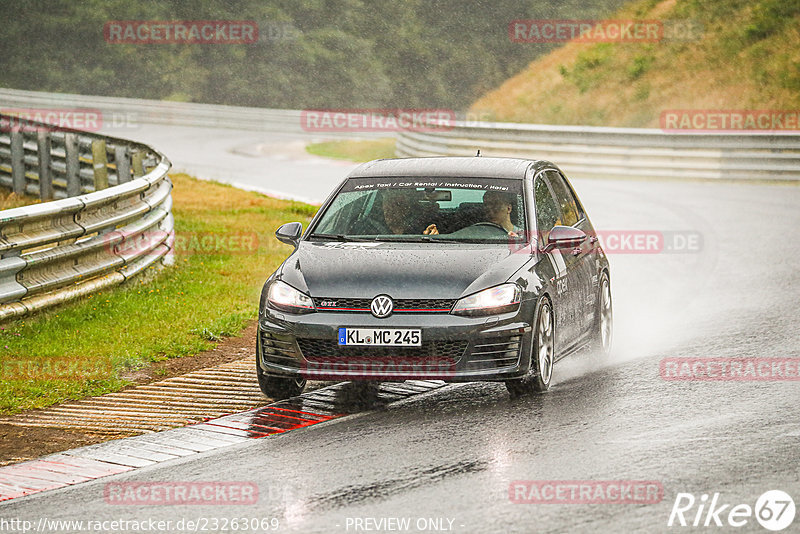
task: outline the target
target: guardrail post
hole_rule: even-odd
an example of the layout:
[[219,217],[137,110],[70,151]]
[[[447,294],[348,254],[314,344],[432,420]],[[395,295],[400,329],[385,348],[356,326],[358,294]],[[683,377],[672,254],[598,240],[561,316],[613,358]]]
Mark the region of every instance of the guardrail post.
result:
[[174,242],[175,238],[174,219],[172,213],[168,213],[164,220],[159,224],[159,228],[167,233],[167,239],[164,241],[169,250],[164,256],[162,261],[164,266],[171,266],[175,264],[175,249]]
[[106,144],[105,140],[96,139],[92,141],[92,159],[93,165],[95,190],[100,191],[109,187],[108,178]]
[[18,129],[13,129],[10,133],[10,146],[11,156],[12,178],[13,190],[16,195],[24,195],[26,183],[25,172],[23,138],[23,133]]
[[138,178],[144,175],[143,160],[144,154],[139,150],[138,150],[132,154],[132,168],[134,177]]
[[67,197],[79,196],[81,193],[81,188],[79,156],[79,149],[76,133],[65,133],[65,140],[66,173],[67,191]]
[[114,150],[115,156],[115,161],[118,184],[128,183],[131,179],[131,171],[130,152],[127,146],[123,145],[117,145]]
[[27,288],[18,282],[17,277],[18,273],[25,267],[27,262],[19,256],[4,256],[0,261],[0,302],[4,303],[20,299],[27,293]]
[[39,195],[41,200],[51,200],[53,196],[51,161],[51,141],[49,132],[41,128],[37,133],[38,151],[38,159],[39,167],[38,171],[39,181]]

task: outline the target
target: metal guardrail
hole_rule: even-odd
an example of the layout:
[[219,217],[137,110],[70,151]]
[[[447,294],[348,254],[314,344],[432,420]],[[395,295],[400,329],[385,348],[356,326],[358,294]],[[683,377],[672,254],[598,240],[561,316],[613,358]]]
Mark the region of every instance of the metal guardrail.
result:
[[[479,148],[484,155],[551,159],[572,176],[674,178],[800,180],[800,135],[792,133],[670,133],[654,129],[538,125],[508,123],[456,122],[452,129],[425,132],[409,131],[399,133],[396,152],[399,157],[438,155],[474,155]],[[0,108],[81,108],[98,110],[112,123],[120,118],[124,124],[127,117],[140,124],[158,124],[300,134],[316,137],[384,137],[395,132],[307,132],[302,129],[301,110],[284,110],[66,94],[0,89]]]
[[399,157],[445,155],[473,156],[479,148],[484,156],[519,157],[550,160],[562,167],[570,176],[585,177],[688,178],[748,180],[800,180],[800,135],[792,133],[669,133],[656,129],[537,125],[505,123],[471,123],[457,122],[453,128],[422,132],[410,131],[402,132],[397,138],[396,153]]
[[250,131],[301,134],[319,138],[338,137],[360,137],[371,138],[393,136],[395,132],[365,132],[305,131],[302,126],[302,111],[166,101],[112,97],[40,92],[0,88],[0,112],[4,109],[87,109],[101,112],[104,130],[115,129],[134,131],[137,124],[144,124],[233,129]]
[[[42,200],[59,199],[34,205],[0,211],[0,320],[38,310],[124,281],[159,261],[170,263],[173,234],[171,183],[167,175],[171,163],[163,155],[146,145],[122,139],[73,130],[54,130],[51,125],[27,122],[24,129],[0,132],[0,183],[18,192],[38,195]],[[0,114],[0,120],[13,121],[12,117]]]

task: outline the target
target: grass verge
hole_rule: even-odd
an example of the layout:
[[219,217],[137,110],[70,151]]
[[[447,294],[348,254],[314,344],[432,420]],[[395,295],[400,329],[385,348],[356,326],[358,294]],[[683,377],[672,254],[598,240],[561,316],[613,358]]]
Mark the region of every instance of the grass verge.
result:
[[0,188],[0,210],[4,210],[41,203],[39,199],[31,196],[24,195],[20,196],[9,190]]
[[311,144],[306,147],[307,152],[314,155],[357,162],[367,162],[375,159],[390,158],[395,158],[395,138],[382,138],[373,140],[348,140],[324,142]]
[[120,287],[95,294],[32,316],[6,322],[0,326],[0,413],[11,414],[27,409],[43,407],[66,400],[116,391],[128,384],[124,376],[155,361],[190,355],[211,348],[220,337],[238,334],[248,321],[256,317],[259,291],[265,279],[290,252],[290,247],[276,241],[273,232],[281,223],[292,221],[308,222],[318,207],[297,202],[274,199],[257,193],[242,191],[226,185],[194,179],[184,174],[173,174],[173,205],[176,233],[176,265],[133,279]]

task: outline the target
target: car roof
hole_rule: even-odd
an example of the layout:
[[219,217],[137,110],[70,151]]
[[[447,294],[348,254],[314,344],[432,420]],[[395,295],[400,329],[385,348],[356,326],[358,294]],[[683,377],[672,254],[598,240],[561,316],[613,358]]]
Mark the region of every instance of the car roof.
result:
[[513,158],[483,157],[443,157],[436,157],[386,159],[376,160],[362,164],[353,171],[348,177],[418,176],[427,177],[439,176],[460,177],[471,177],[517,179],[523,179],[527,170],[532,165],[538,167],[543,164],[553,165],[543,161]]

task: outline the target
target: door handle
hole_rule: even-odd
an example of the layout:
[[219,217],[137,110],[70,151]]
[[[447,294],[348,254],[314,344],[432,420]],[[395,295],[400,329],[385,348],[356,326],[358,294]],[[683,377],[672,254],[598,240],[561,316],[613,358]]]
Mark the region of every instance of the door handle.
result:
[[581,252],[581,249],[579,248],[574,248],[572,251],[572,255],[574,256],[578,256]]

